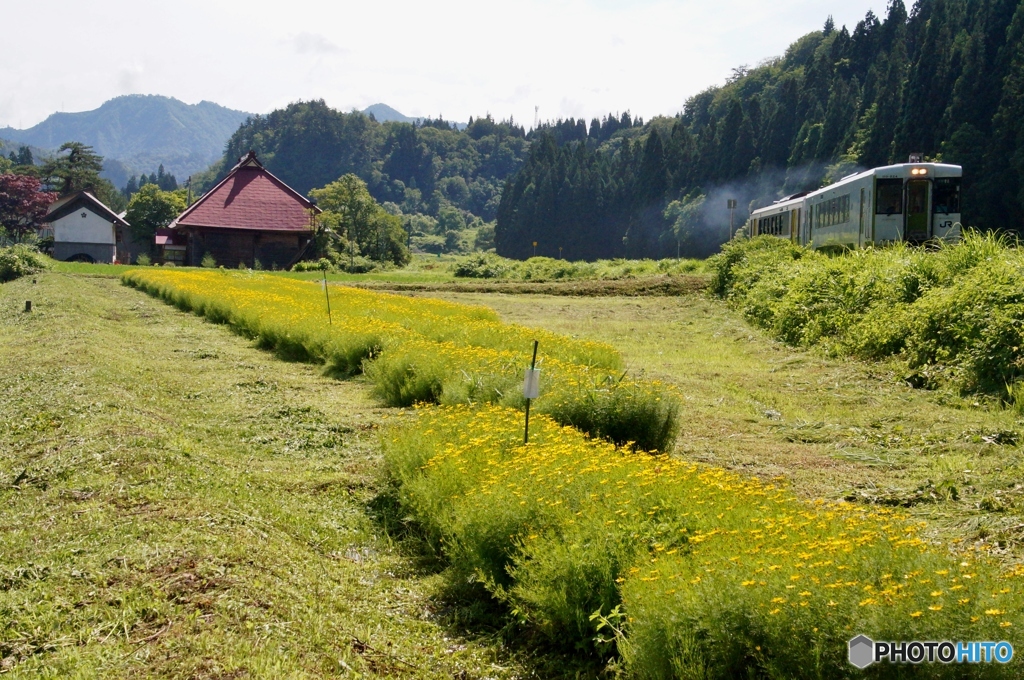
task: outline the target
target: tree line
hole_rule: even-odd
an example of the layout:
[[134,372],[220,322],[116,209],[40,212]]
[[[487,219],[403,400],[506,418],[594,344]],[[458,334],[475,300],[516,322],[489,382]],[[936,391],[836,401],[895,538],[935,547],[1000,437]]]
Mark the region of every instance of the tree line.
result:
[[493,224],[505,180],[521,167],[527,151],[526,131],[513,120],[496,121],[490,115],[470,120],[467,126],[458,126],[441,118],[423,120],[414,124],[394,122],[378,123],[373,117],[356,111],[344,112],[330,108],[321,100],[294,103],[269,114],[250,117],[228,141],[223,160],[207,173],[193,176],[197,191],[203,191],[224,177],[247,151],[255,151],[266,168],[303,195],[351,173],[363,181],[372,197],[389,213],[400,218],[413,246],[429,252],[460,250],[493,241]]
[[496,243],[499,254],[522,258],[531,255],[536,240],[538,253],[576,258],[701,256],[713,251],[728,232],[727,197],[740,199],[737,226],[752,209],[788,194],[820,187],[860,167],[866,168],[906,161],[910,153],[923,153],[926,159],[964,165],[964,223],[987,229],[1024,231],[1024,74],[1024,5],[1012,0],[918,0],[909,13],[901,0],[892,0],[883,20],[870,13],[850,31],[828,19],[823,28],[799,39],[781,56],[752,67],[738,67],[725,85],[708,89],[691,98],[679,116],[624,126],[604,138],[579,121],[560,121],[536,131],[522,169],[506,183],[497,215]]

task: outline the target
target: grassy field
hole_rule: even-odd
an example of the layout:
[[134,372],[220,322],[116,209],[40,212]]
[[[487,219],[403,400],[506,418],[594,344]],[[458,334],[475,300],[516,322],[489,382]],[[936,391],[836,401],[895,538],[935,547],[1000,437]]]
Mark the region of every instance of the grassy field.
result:
[[[0,286],[0,471],[0,672],[16,677],[332,677],[344,671],[414,677],[524,676],[534,665],[502,650],[499,636],[467,638],[457,633],[458,610],[445,606],[443,578],[390,538],[375,517],[385,511],[379,492],[377,429],[385,416],[362,381],[336,382],[309,365],[282,362],[229,332],[111,280],[49,273]],[[34,312],[23,314],[24,299],[33,299]]]
[[[191,676],[322,677],[348,670],[385,676],[474,677],[552,676],[564,661],[502,646],[502,636],[476,622],[466,631],[467,611],[451,606],[450,585],[434,564],[424,565],[414,542],[378,519],[383,509],[376,428],[402,413],[377,407],[362,379],[339,382],[323,378],[316,367],[279,361],[240,338],[108,279],[50,273],[0,286],[0,390],[9,397],[0,403],[0,504],[0,671],[17,676]],[[1021,560],[1024,505],[1019,449],[1024,423],[1010,410],[992,408],[942,392],[913,391],[880,364],[835,361],[776,343],[707,296],[592,298],[436,293],[452,300],[490,305],[507,320],[610,343],[622,351],[632,370],[677,383],[685,399],[684,425],[675,450],[679,456],[782,482],[802,496],[898,506],[929,524],[925,535],[937,542],[984,545],[1011,561]],[[33,299],[35,313],[22,314],[25,299]]]

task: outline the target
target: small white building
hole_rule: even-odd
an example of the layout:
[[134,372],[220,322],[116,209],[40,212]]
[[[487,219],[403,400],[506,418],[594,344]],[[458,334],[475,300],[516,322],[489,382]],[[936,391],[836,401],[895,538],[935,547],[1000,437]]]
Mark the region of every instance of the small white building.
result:
[[57,201],[49,207],[45,221],[54,238],[53,257],[58,260],[69,260],[102,263],[127,262],[138,253],[130,253],[126,250],[131,242],[128,223],[89,192],[80,192]]

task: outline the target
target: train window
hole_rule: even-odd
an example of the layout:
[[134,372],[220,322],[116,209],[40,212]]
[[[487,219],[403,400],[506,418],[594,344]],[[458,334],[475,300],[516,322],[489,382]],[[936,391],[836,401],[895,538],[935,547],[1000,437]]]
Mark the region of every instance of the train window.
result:
[[885,215],[901,214],[903,211],[903,179],[878,179],[876,182],[876,214]]
[[933,181],[933,213],[942,214],[955,214],[960,213],[960,202],[961,178],[940,178]]

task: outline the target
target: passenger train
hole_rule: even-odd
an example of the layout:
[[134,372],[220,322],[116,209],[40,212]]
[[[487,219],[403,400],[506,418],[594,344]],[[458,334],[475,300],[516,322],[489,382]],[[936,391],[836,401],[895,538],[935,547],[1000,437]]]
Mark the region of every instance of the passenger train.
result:
[[962,167],[948,164],[912,162],[878,168],[850,175],[831,185],[818,190],[789,196],[753,212],[747,224],[747,233],[753,236],[761,234],[775,235],[812,248],[857,248],[901,241],[919,244],[931,240],[958,240],[961,234],[960,202]]

